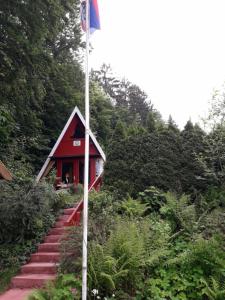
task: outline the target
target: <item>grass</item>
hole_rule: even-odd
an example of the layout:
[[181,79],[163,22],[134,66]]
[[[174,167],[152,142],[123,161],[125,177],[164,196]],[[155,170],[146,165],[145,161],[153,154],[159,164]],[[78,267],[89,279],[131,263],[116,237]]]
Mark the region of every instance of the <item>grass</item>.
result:
[[8,287],[12,277],[16,275],[18,273],[19,269],[19,267],[14,267],[16,266],[9,268],[2,271],[1,269],[0,276],[0,294],[4,292]]

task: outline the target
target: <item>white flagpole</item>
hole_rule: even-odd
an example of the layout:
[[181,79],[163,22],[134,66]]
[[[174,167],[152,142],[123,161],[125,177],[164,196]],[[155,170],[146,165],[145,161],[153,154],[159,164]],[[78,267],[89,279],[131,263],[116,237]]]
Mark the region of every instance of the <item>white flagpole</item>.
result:
[[88,196],[89,174],[89,127],[90,129],[89,120],[89,50],[90,22],[90,5],[89,0],[86,0],[86,54],[85,77],[85,126],[86,124],[85,133],[85,158],[84,183],[83,218],[83,246],[82,269],[82,300],[87,300],[87,246],[88,224]]

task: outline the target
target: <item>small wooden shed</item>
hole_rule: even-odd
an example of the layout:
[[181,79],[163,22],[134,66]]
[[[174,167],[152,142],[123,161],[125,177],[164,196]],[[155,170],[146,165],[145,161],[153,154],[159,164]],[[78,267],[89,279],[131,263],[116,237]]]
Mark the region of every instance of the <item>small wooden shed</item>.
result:
[[10,172],[3,163],[4,162],[0,161],[0,180],[8,180],[8,181],[12,180],[12,176]]
[[[85,121],[81,113],[77,107],[75,107],[65,126],[38,175],[35,181],[39,182],[42,178],[47,176],[54,166],[56,170],[56,188],[63,188],[73,184],[75,185],[84,183],[84,165],[85,143]],[[106,159],[104,152],[91,131],[90,131],[89,166],[89,186],[93,183],[98,175],[102,172],[103,166]]]

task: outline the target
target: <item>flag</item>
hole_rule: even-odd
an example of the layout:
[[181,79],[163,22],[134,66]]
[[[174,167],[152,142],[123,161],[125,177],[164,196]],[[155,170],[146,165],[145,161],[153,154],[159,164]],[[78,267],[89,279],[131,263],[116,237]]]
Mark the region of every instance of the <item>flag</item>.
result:
[[[99,30],[100,28],[100,22],[98,6],[97,0],[89,0],[90,4],[90,26],[89,24],[90,33],[92,33],[96,30]],[[81,25],[83,30],[86,31],[86,1],[82,1],[81,4]]]

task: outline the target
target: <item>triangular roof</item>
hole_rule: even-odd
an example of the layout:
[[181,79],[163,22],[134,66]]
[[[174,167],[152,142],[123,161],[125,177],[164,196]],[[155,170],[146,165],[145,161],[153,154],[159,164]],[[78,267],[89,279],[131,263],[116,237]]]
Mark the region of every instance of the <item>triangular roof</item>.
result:
[[[70,116],[60,135],[57,140],[48,157],[38,175],[36,179],[36,180],[38,183],[43,176],[50,163],[51,159],[56,151],[66,132],[76,114],[81,121],[84,127],[86,128],[86,123],[80,111],[77,106],[76,106]],[[91,130],[89,130],[89,136],[93,143],[97,149],[101,156],[104,161],[106,160],[106,156]]]
[[10,172],[3,163],[4,162],[0,161],[0,178],[2,177],[3,179],[8,180],[12,180],[12,176]]

